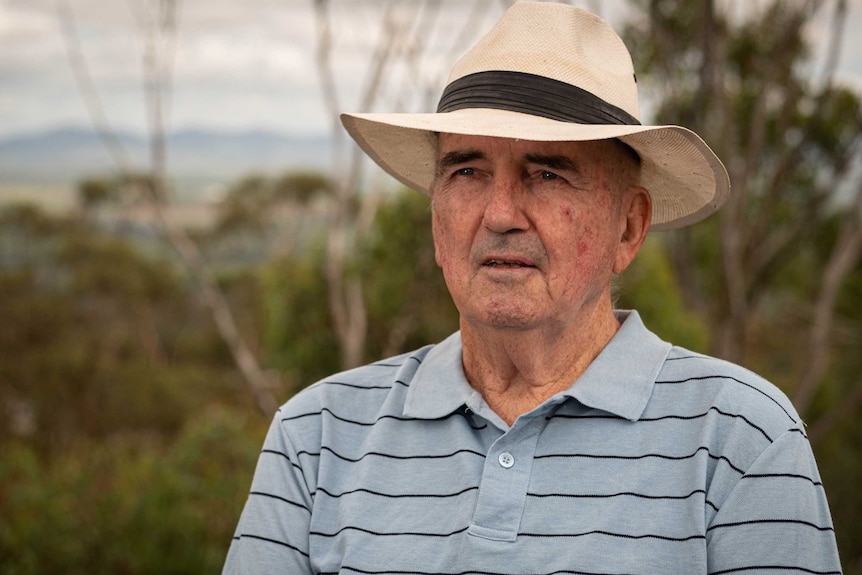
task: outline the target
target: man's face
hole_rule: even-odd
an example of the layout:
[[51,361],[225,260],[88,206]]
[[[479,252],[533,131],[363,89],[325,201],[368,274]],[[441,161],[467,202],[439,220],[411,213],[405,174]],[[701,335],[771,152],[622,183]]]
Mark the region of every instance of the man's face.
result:
[[[584,319],[602,297],[608,297],[613,273],[620,273],[635,255],[623,248],[628,208],[632,194],[615,192],[603,166],[607,157],[619,158],[620,151],[610,142],[539,142],[443,133],[439,137],[437,174],[431,192],[433,203],[432,221],[437,263],[441,266],[450,292],[464,323],[502,328],[525,329],[553,324],[562,329]],[[649,215],[649,199],[639,198],[645,205],[647,223]]]

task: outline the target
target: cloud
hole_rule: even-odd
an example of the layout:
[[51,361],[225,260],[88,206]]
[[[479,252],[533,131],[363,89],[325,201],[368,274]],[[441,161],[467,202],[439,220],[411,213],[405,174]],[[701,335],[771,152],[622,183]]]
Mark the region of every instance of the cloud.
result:
[[[243,118],[257,125],[290,130],[301,122],[292,122],[279,107],[295,91],[296,110],[321,118],[321,111],[313,107],[315,80],[308,45],[312,16],[308,2],[276,0],[246,0],[242,2],[194,1],[179,4],[179,33],[175,46],[172,111],[175,122],[186,125],[243,127]],[[0,136],[65,123],[87,125],[89,121],[71,70],[54,1],[44,0],[0,0],[0,82],[4,88],[0,97]],[[141,81],[146,35],[153,16],[148,10],[156,3],[137,0],[126,2],[106,2],[102,0],[65,0],[89,71],[113,126],[141,131],[146,127]]]
[[[325,133],[332,124],[325,107],[315,60],[317,22],[311,0],[178,0],[178,38],[175,46],[173,96],[169,109],[172,126],[233,129],[263,128],[313,134]],[[89,125],[89,120],[70,69],[55,4],[70,6],[82,50],[111,122],[116,127],[144,131],[145,111],[141,83],[142,56],[148,23],[158,2],[151,0],[0,0],[0,136],[64,124]],[[443,0],[438,3],[423,3],[425,10],[418,18],[410,18],[409,11],[396,12],[404,49],[423,50],[415,64],[403,60],[382,79],[384,95],[377,100],[376,110],[432,108],[453,60],[496,20],[505,5],[498,0]],[[367,84],[372,55],[381,33],[381,14],[388,3],[381,0],[330,0],[333,75],[337,78],[340,107],[357,111]],[[851,83],[862,76],[862,36],[850,32],[862,26],[859,0],[852,0],[845,35],[841,77]],[[601,8],[602,16],[619,23],[627,15],[625,0],[582,0],[578,4]]]

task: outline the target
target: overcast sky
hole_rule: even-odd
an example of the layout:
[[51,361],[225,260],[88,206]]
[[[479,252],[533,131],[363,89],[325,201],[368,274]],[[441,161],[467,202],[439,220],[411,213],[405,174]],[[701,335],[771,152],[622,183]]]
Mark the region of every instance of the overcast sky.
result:
[[[174,63],[173,95],[169,113],[171,127],[239,130],[259,128],[302,134],[326,134],[331,124],[324,107],[315,60],[315,22],[311,0],[188,0],[181,2]],[[147,122],[141,92],[141,57],[153,0],[0,0],[0,137],[63,126],[89,126],[89,118],[71,70],[58,15],[58,5],[70,7],[80,44],[109,120],[115,128],[143,131]],[[424,14],[430,31],[423,36],[428,45],[420,70],[388,77],[389,94],[405,94],[402,101],[386,100],[378,108],[415,107],[422,97],[404,90],[404,85],[426,90],[423,98],[436,100],[455,52],[460,53],[501,14],[504,0],[487,0],[478,14],[470,11],[474,0],[443,0],[436,18]],[[356,110],[371,48],[378,36],[383,0],[331,0],[334,31],[334,52],[342,109]],[[862,0],[850,0],[840,71],[842,80],[862,90]],[[586,0],[572,3],[592,8],[615,24],[625,17],[624,0]],[[827,24],[828,10],[810,31],[814,40],[821,40]]]

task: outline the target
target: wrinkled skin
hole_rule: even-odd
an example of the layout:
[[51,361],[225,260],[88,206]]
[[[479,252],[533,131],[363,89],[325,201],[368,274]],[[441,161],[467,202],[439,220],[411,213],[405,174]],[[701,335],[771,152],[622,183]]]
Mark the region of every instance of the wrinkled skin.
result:
[[[618,144],[608,141],[584,142],[539,142],[440,133],[437,172],[431,192],[433,203],[432,222],[437,261],[461,317],[465,369],[474,387],[483,388],[482,380],[495,380],[504,389],[525,376],[531,387],[544,387],[563,377],[554,387],[568,386],[610,339],[618,327],[611,305],[610,286],[614,274],[623,272],[638,252],[649,226],[650,202],[647,191],[635,185],[620,186],[615,162],[625,161]],[[541,360],[553,372],[540,374],[535,362]]]

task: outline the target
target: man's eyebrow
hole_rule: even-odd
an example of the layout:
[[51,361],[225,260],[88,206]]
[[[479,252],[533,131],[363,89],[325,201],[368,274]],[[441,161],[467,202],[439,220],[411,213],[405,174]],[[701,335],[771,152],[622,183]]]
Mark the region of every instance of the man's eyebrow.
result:
[[484,153],[478,150],[456,150],[445,154],[437,161],[436,172],[438,176],[444,172],[450,167],[486,158]]
[[568,157],[560,155],[554,155],[532,154],[533,153],[524,155],[525,160],[531,163],[537,164],[555,170],[580,172],[580,171],[577,167]]

